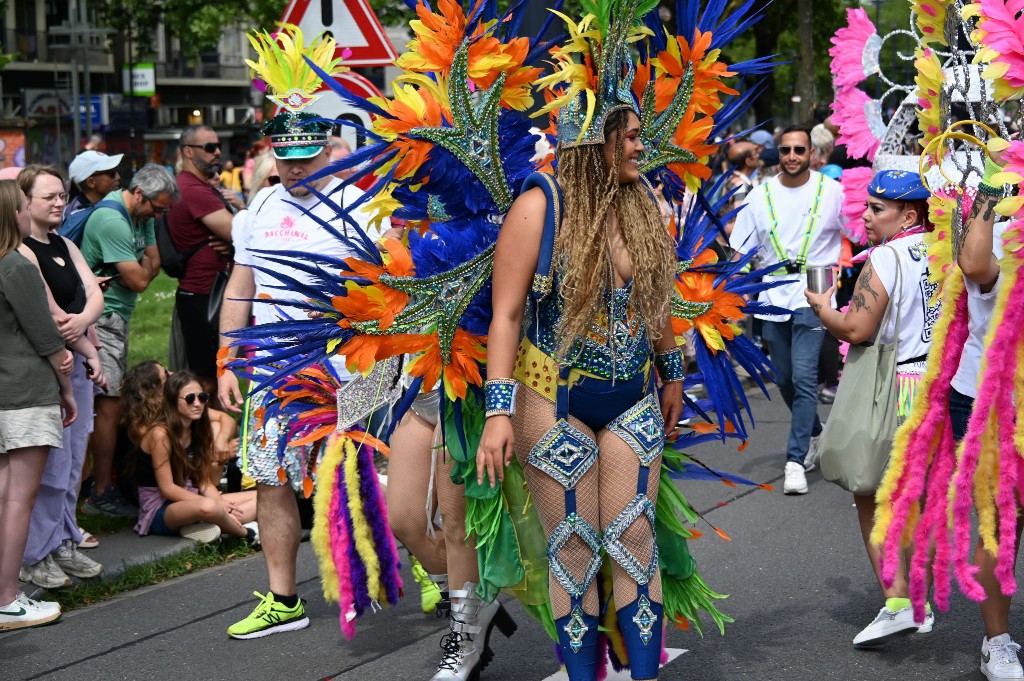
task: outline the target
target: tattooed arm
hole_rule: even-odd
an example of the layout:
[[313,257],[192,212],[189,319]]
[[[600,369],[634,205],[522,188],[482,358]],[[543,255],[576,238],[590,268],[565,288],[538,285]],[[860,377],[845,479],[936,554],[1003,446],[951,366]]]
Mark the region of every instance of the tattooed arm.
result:
[[830,300],[835,288],[823,294],[816,294],[805,290],[805,295],[812,309],[819,318],[825,328],[837,338],[855,344],[859,344],[871,338],[880,324],[889,300],[888,294],[869,260],[865,265],[856,282],[849,307],[845,313],[832,309]]
[[994,208],[1000,198],[978,193],[970,212],[965,221],[965,237],[957,262],[966,278],[980,286],[983,292],[988,293],[996,283],[999,272],[998,263],[993,251]]

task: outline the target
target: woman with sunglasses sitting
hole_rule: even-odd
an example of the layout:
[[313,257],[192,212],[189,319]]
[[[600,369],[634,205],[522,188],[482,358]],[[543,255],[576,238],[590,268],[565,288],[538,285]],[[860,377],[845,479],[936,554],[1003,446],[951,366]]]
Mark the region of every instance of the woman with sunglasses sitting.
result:
[[[169,376],[163,388],[162,413],[142,437],[139,445],[136,476],[138,485],[140,510],[139,520],[134,529],[139,534],[180,535],[203,542],[214,541],[223,533],[246,538],[254,544],[258,541],[254,520],[256,515],[256,495],[255,491],[221,494],[216,485],[219,475],[215,442],[234,435],[235,422],[222,412],[207,408],[209,393],[203,392],[196,375],[186,370]],[[139,425],[128,423],[130,430]]]

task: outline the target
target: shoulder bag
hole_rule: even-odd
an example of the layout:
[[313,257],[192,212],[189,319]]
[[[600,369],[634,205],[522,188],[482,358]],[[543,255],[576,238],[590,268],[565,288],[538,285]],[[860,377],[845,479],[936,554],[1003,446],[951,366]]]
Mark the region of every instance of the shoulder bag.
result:
[[876,340],[896,307],[896,322],[893,342],[889,344],[869,343],[850,347],[829,419],[824,428],[819,446],[822,475],[827,480],[856,495],[872,496],[880,484],[890,456],[894,435],[898,426],[897,405],[897,371],[900,324],[900,301],[894,299],[897,294],[902,298],[902,281],[900,259],[894,248],[893,253],[896,264],[896,283],[884,316],[875,336]]

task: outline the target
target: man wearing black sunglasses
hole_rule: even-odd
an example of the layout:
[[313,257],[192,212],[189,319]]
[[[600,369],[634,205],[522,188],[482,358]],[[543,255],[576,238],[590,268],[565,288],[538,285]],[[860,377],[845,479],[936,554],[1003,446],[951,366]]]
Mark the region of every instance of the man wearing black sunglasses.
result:
[[757,246],[761,265],[772,267],[769,276],[781,284],[760,294],[762,302],[789,310],[793,314],[759,315],[782,397],[792,414],[787,450],[783,491],[787,494],[805,494],[808,488],[805,473],[815,466],[817,440],[822,428],[817,412],[817,380],[820,349],[825,332],[810,309],[804,296],[807,268],[820,266],[833,267],[838,265],[841,245],[841,213],[843,193],[839,183],[811,169],[811,138],[809,129],[793,126],[783,131],[778,148],[781,173],[751,191],[730,235],[730,245],[738,252],[746,252]]
[[210,315],[210,294],[219,276],[231,270],[231,228],[234,211],[244,206],[234,192],[221,192],[210,185],[210,180],[219,174],[222,162],[222,147],[216,132],[208,126],[194,125],[185,128],[180,137],[182,168],[177,178],[180,197],[167,214],[167,227],[173,244],[184,260],[184,272],[181,276],[176,294],[175,312],[180,322],[188,368],[199,376],[205,390],[214,393],[216,382],[216,352],[218,347],[219,319],[217,315]]

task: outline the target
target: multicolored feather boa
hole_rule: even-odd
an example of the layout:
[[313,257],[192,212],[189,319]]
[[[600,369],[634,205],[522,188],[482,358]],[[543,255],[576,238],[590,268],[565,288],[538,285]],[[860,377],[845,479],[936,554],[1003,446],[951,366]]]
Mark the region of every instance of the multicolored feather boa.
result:
[[331,435],[319,467],[314,500],[314,523],[312,541],[319,562],[325,600],[339,603],[339,621],[342,632],[349,640],[355,635],[355,620],[368,609],[375,610],[386,604],[395,605],[402,594],[402,582],[396,542],[389,528],[386,505],[373,462],[373,449],[365,442],[364,433],[354,431]]

